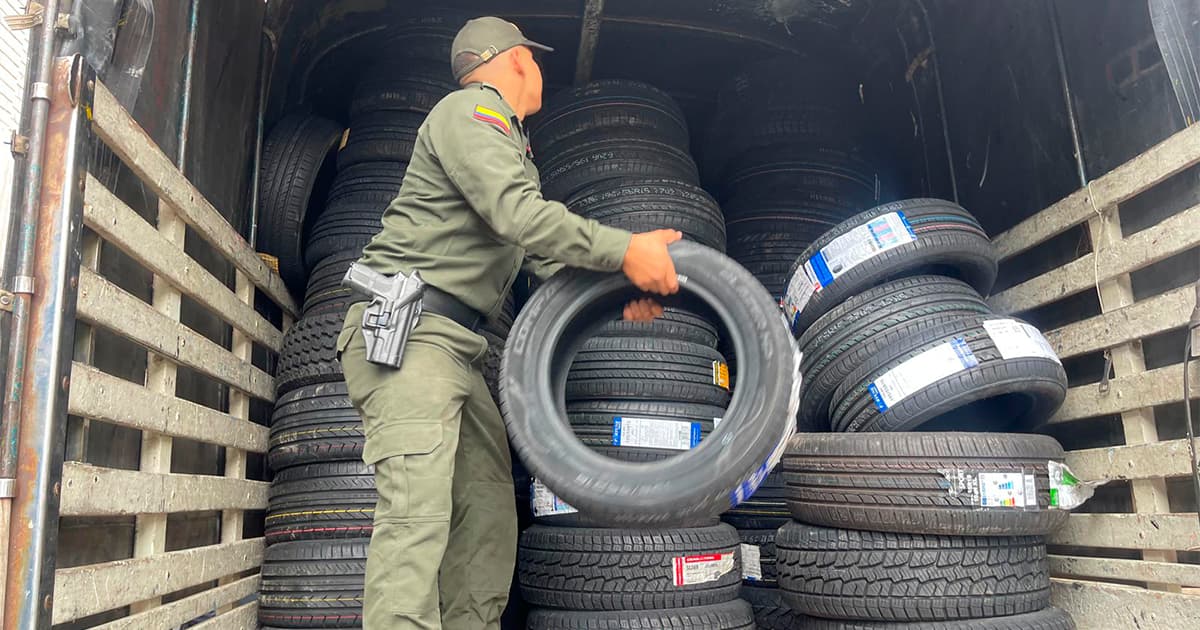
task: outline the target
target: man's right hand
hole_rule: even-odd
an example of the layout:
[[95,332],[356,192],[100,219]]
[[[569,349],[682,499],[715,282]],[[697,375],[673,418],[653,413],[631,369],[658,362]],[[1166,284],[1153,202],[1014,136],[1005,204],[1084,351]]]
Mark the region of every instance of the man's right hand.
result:
[[682,234],[677,230],[663,230],[633,234],[622,264],[622,270],[632,283],[641,290],[667,296],[676,293],[679,288],[675,267],[666,246],[682,239]]

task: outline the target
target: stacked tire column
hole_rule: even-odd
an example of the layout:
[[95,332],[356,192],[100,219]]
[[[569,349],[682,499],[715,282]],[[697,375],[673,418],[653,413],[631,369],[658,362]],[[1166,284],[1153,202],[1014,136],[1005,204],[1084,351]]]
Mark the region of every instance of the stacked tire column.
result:
[[[718,193],[726,219],[729,255],[751,271],[774,296],[782,298],[795,259],[820,235],[848,217],[875,204],[881,192],[868,141],[869,136],[857,85],[850,76],[835,74],[795,56],[762,62],[740,73],[721,89],[705,147],[705,174],[711,189]],[[784,485],[780,473],[772,473],[749,499],[724,515],[723,520],[738,529],[747,563],[743,597],[754,605],[759,628],[791,628],[795,622],[790,611],[780,602],[774,568],[774,532],[790,519],[784,500]]]
[[792,263],[812,241],[842,220],[876,204],[882,193],[867,131],[869,127],[858,85],[851,74],[829,71],[822,64],[796,57],[785,57],[758,63],[734,77],[720,92],[705,148],[705,176],[711,190],[716,191],[727,221],[729,255],[751,271],[775,297],[782,296]]
[[781,596],[797,614],[813,617],[804,627],[835,629],[925,628],[966,630],[1073,629],[1070,616],[1049,606],[1049,578],[1044,537],[1065,522],[1067,513],[1058,493],[1064,452],[1049,436],[965,432],[1032,428],[1046,419],[1062,401],[1066,384],[1061,365],[1037,329],[1019,320],[993,315],[983,300],[995,277],[996,264],[987,236],[969,213],[950,201],[914,199],[885,204],[850,218],[817,239],[794,264],[782,305],[803,350],[800,430],[840,432],[795,435],[781,465],[786,501],[794,520],[779,529],[775,542]]
[[[751,607],[739,599],[739,541],[735,529],[713,521],[666,529],[618,529],[576,511],[534,480],[531,499],[536,524],[522,533],[519,552],[519,576],[523,598],[532,605],[528,628],[541,630],[653,628],[753,629]],[[688,154],[688,130],[677,105],[664,93],[641,83],[605,80],[559,94],[550,101],[531,137],[541,163],[545,196],[562,200],[575,212],[610,225],[637,232],[667,228],[681,230],[687,238],[723,251],[725,227],[715,202],[698,185],[695,165]],[[659,460],[691,448],[713,429],[729,401],[728,371],[717,348],[717,328],[698,308],[686,306],[669,308],[665,316],[649,324],[612,321],[582,347],[567,377],[567,411],[577,436],[597,451],[614,458],[635,461]]]
[[812,618],[799,627],[833,630],[857,629],[1014,630],[1069,630],[1075,627],[1068,613],[1050,606],[1050,582],[1044,537],[1066,522],[1068,513],[1055,505],[1055,470],[1062,465],[1063,451],[1056,441],[1043,435],[962,433],[857,434],[811,434],[794,436],[782,462],[790,509],[797,520],[781,527],[776,538],[782,599],[798,613]]

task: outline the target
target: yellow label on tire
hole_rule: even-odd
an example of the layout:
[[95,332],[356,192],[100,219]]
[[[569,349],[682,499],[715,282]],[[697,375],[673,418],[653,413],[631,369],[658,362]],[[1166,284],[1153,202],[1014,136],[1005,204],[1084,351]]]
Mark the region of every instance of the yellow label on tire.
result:
[[727,364],[719,361],[713,361],[712,365],[713,381],[714,384],[728,391],[730,389],[729,370]]

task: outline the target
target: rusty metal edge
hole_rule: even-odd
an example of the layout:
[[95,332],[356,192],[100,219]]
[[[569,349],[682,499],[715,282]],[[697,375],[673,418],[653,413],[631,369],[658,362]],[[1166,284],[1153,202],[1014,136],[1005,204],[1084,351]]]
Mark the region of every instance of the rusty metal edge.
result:
[[55,59],[43,165],[32,275],[37,279],[38,289],[30,301],[27,349],[29,359],[24,366],[25,391],[20,404],[16,481],[8,549],[3,628],[35,629],[50,628],[57,546],[60,488],[75,321],[82,225],[82,196],[90,129],[88,118],[95,78],[80,56]]

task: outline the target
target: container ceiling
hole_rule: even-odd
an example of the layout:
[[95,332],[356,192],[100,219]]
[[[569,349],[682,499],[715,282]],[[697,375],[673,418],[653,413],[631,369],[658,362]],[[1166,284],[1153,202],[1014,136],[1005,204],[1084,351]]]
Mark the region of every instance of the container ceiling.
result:
[[555,47],[557,52],[546,59],[547,82],[552,89],[573,83],[587,6],[601,7],[592,76],[596,78],[635,78],[655,84],[684,100],[710,98],[719,83],[753,60],[783,53],[826,50],[840,42],[845,45],[847,30],[862,22],[872,6],[870,0],[556,0],[454,0],[431,7],[426,3],[379,0],[270,0],[266,23],[277,41],[278,53],[272,89],[272,113],[284,106],[307,103],[334,116],[335,102],[344,101],[353,83],[365,68],[387,60],[388,28],[413,15],[441,15],[446,22],[456,24],[478,15],[495,14],[515,21],[531,37]]

